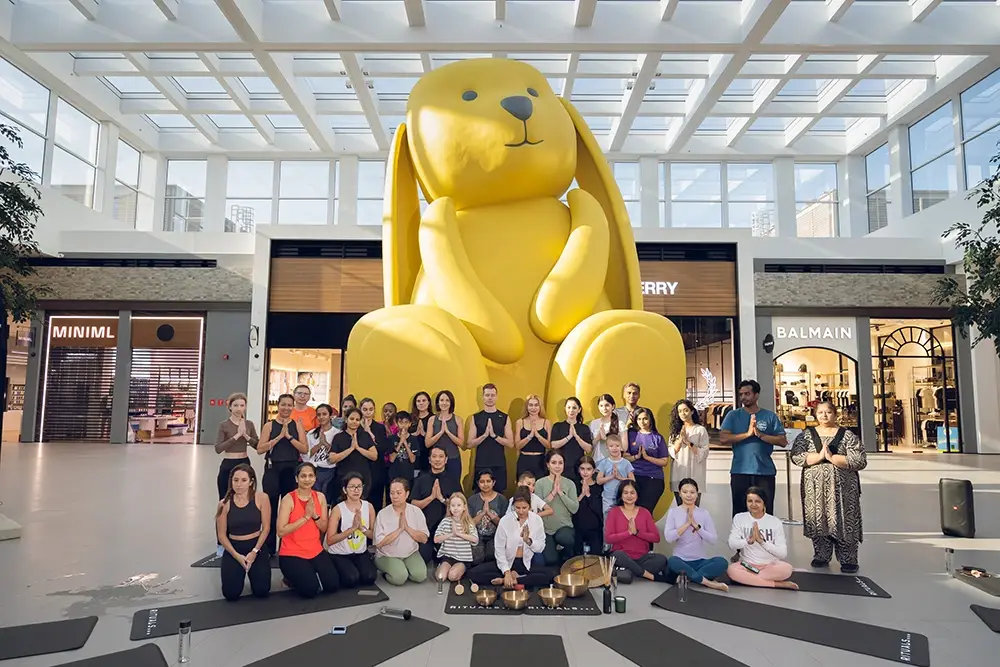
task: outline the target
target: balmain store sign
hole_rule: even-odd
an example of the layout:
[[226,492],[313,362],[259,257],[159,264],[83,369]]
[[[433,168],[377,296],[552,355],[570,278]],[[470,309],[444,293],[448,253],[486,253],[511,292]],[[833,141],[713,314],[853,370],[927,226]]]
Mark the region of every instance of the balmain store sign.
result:
[[50,347],[71,347],[112,348],[117,346],[119,317],[90,317],[52,316],[50,322]]
[[858,357],[857,324],[855,318],[843,317],[773,317],[772,322],[772,333],[774,340],[773,356],[777,356],[791,350],[805,348],[825,348],[840,352],[854,359]]

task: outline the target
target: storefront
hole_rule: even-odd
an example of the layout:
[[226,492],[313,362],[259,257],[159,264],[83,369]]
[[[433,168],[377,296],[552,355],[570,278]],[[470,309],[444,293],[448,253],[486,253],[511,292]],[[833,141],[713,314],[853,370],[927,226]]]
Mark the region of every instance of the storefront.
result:
[[[38,441],[106,442],[123,439],[129,442],[192,443],[198,439],[199,409],[201,398],[204,316],[134,316],[126,314],[48,315],[44,322],[45,341],[41,388],[36,430]],[[116,387],[127,398],[127,416],[124,420],[123,438],[116,435],[115,404]]]
[[[338,407],[341,397],[351,392],[346,385],[345,351],[351,328],[365,314],[383,306],[381,242],[321,242],[272,240],[266,344],[266,377],[267,415],[273,417],[278,396],[303,383],[312,387],[312,405],[326,402]],[[637,247],[645,309],[668,317],[679,327],[687,353],[687,396],[707,413],[721,412],[720,406],[734,403],[738,351],[735,344],[738,339],[735,246],[699,244],[641,244]]]
[[2,437],[5,442],[17,442],[20,437],[26,385],[26,371],[31,333],[30,323],[25,322],[19,323],[9,320],[7,330],[6,392],[5,390],[6,403],[4,407]]

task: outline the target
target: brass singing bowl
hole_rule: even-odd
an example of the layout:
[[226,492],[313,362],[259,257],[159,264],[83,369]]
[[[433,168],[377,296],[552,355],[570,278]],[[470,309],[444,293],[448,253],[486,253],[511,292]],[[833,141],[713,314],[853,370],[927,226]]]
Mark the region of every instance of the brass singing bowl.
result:
[[490,589],[483,589],[476,592],[475,595],[476,602],[483,607],[491,607],[495,603],[497,596],[497,591]]
[[511,590],[503,592],[502,599],[504,604],[508,609],[515,610],[520,610],[525,608],[528,602],[530,596],[530,592],[526,590]]
[[579,597],[588,591],[589,587],[585,577],[578,574],[560,574],[555,577],[554,581],[559,590],[565,593],[567,597],[574,598]]
[[561,606],[564,602],[567,596],[567,592],[560,588],[549,587],[539,590],[538,594],[544,605],[550,608],[556,608]]

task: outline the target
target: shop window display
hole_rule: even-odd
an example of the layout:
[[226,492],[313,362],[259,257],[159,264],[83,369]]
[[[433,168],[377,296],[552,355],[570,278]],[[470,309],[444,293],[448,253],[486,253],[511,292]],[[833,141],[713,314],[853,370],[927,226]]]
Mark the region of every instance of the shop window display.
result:
[[962,452],[953,329],[949,320],[872,320],[871,324],[871,336],[876,422],[879,450],[884,451],[923,451]]
[[301,384],[309,386],[311,390],[311,398],[309,404],[314,407],[323,403],[339,408],[342,396],[347,394],[343,384],[345,376],[342,349],[271,349],[268,376],[268,396],[267,419],[273,419],[277,412],[277,399],[281,394],[292,393],[295,387]]
[[733,342],[734,330],[733,319],[726,317],[686,317],[670,316],[670,320],[677,326],[683,339],[686,353],[686,396],[701,411],[702,421],[716,442],[724,414],[735,404],[735,384]]
[[839,352],[823,348],[811,347],[791,350],[775,358],[774,373],[777,412],[786,429],[800,429],[817,425],[813,410],[819,402],[829,400],[838,406],[838,420],[840,425],[850,429],[860,436],[859,421],[857,363],[848,356]]

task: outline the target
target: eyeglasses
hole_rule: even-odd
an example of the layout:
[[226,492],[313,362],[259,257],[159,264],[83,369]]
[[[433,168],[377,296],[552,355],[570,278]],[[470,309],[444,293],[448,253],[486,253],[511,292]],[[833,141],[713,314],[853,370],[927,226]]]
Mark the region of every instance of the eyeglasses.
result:
[[350,485],[346,487],[348,491],[349,490],[354,491],[358,491],[363,489],[363,485]]

